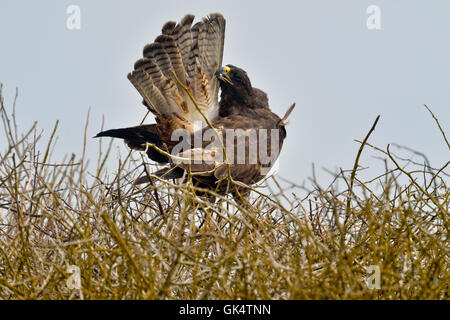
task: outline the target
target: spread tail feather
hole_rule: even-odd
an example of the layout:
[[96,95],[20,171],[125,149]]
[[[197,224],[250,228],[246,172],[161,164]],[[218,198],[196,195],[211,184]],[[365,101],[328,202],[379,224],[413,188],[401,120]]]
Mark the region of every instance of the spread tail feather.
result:
[[128,74],[128,78],[142,96],[148,109],[158,117],[175,116],[183,121],[177,125],[182,128],[189,128],[194,121],[205,121],[198,111],[186,92],[179,87],[170,71],[174,72],[176,76],[188,89],[204,113],[211,121],[218,116],[218,100],[219,84],[214,75],[215,71],[221,66],[222,62],[225,31],[225,20],[222,15],[215,13],[192,26],[194,15],[188,15],[183,18],[180,23],[168,22],[163,27],[161,35],[156,38],[154,42],[145,46],[142,58],[135,63],[134,70]]

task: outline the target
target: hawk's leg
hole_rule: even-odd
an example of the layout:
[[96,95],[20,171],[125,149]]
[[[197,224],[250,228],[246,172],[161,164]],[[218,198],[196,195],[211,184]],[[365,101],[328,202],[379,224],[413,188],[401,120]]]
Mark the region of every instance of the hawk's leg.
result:
[[238,188],[233,190],[232,193],[234,199],[238,205],[242,207],[246,210],[251,210],[249,209],[253,208],[249,200],[250,199],[250,195],[251,189],[249,188],[244,188],[240,187]]

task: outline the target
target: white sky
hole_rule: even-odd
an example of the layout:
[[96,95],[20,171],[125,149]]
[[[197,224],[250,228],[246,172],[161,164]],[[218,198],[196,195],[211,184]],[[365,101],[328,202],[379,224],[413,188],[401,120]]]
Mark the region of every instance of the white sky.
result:
[[[359,146],[353,139],[363,139],[378,114],[382,117],[369,142],[385,148],[388,143],[398,143],[423,152],[429,157],[432,166],[439,167],[450,159],[450,154],[436,126],[422,104],[428,104],[439,118],[446,133],[450,136],[450,1],[377,0],[241,1],[228,0],[214,1],[134,0],[122,1],[0,0],[0,77],[7,105],[11,107],[16,87],[20,89],[17,112],[19,122],[24,132],[35,120],[49,135],[56,120],[60,120],[56,158],[71,152],[81,155],[83,130],[88,109],[92,108],[87,136],[93,137],[100,129],[103,114],[105,118],[105,129],[138,125],[145,113],[140,96],[125,77],[141,54],[144,44],[153,41],[166,21],[181,19],[186,13],[194,13],[198,19],[211,12],[221,12],[228,21],[223,64],[234,64],[247,70],[253,84],[268,93],[272,110],[282,116],[293,101],[297,102],[297,107],[291,118],[287,137],[280,160],[280,175],[299,183],[311,175],[311,164],[333,170],[351,168]],[[81,7],[81,30],[68,30],[66,8],[73,4]],[[381,10],[381,30],[369,30],[366,25],[368,5],[378,5]],[[374,153],[367,150],[361,160],[362,165],[382,169],[381,162],[373,158]],[[98,148],[97,141],[91,138],[88,142],[88,155],[95,161]],[[120,141],[114,144],[125,154],[126,149]],[[5,149],[4,140],[0,139],[0,148]]]

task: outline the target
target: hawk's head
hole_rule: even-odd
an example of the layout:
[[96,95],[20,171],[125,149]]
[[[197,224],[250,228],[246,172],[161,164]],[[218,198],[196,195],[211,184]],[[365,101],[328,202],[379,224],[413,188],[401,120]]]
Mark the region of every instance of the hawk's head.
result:
[[241,98],[244,99],[250,95],[252,91],[252,88],[250,80],[246,72],[242,69],[238,67],[231,65],[227,65],[220,68],[216,71],[215,76],[219,79],[222,92],[225,92],[234,96],[237,98]]

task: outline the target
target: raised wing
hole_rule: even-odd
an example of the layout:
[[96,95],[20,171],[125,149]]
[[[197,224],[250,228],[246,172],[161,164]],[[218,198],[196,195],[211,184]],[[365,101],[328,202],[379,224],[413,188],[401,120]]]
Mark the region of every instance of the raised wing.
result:
[[161,35],[156,38],[154,43],[146,45],[143,53],[144,57],[135,63],[134,71],[128,74],[128,78],[143,97],[144,103],[156,116],[159,123],[168,122],[164,126],[171,131],[178,128],[183,128],[194,132],[194,121],[202,121],[202,128],[206,124],[202,116],[198,111],[186,92],[178,85],[175,78],[171,72],[172,69],[177,77],[187,88],[197,102],[199,107],[208,119],[213,120],[218,117],[218,98],[219,84],[214,75],[215,71],[221,66],[222,62],[226,21],[221,14],[214,13],[192,26],[194,15],[186,15],[178,24],[174,22],[168,22],[163,26]]

